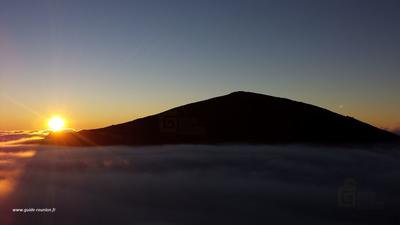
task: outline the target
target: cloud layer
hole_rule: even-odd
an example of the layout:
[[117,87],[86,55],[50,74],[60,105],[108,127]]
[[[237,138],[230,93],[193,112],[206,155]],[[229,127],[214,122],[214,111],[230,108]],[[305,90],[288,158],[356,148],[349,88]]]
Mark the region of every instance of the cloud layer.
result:
[[[398,207],[400,203],[400,162],[399,146],[378,146],[367,150],[354,148],[341,149],[337,148],[298,146],[198,146],[182,145],[178,146],[139,147],[60,148],[42,147],[35,149],[36,154],[25,161],[18,179],[18,185],[7,200],[0,204],[0,212],[12,218],[13,224],[59,224],[248,224],[390,224],[398,218]],[[56,213],[39,215],[11,213],[7,214],[10,207],[26,207],[57,208]],[[25,151],[19,147],[18,151]],[[0,151],[13,151],[9,149]]]
[[0,146],[9,145],[16,145],[21,144],[30,143],[36,140],[41,139],[49,133],[49,131],[45,130],[37,130],[33,131],[0,131]]

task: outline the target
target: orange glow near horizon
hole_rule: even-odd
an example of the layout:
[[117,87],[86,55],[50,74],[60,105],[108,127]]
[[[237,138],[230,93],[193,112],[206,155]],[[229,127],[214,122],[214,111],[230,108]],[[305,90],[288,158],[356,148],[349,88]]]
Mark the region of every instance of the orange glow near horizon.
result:
[[[182,99],[172,95],[173,99],[161,103],[156,100],[151,99],[147,101],[132,100],[132,104],[126,104],[121,101],[111,101],[104,105],[85,102],[83,98],[71,103],[66,101],[59,106],[52,102],[47,105],[37,105],[33,104],[22,107],[22,103],[17,105],[8,101],[4,101],[1,108],[6,110],[0,110],[0,131],[23,131],[48,129],[48,131],[57,131],[58,129],[73,128],[77,130],[102,128],[115,124],[123,123],[162,112],[171,108],[200,100],[204,100],[217,95],[210,94],[203,97],[193,98],[189,97]],[[274,93],[274,96],[282,96],[297,101],[304,102],[321,107],[346,116],[350,116],[377,127],[392,131],[400,131],[400,117],[399,119],[400,107],[394,104],[392,107],[383,107],[378,104],[370,104],[359,102],[340,102],[336,99],[325,99],[318,97],[303,96],[295,98],[290,94],[285,95],[281,93]],[[53,116],[59,118],[64,121],[64,128],[52,128],[49,123]]]
[[17,151],[4,151],[0,152],[0,165],[6,165],[5,169],[0,170],[0,201],[2,201],[9,196],[15,189],[21,175],[24,170],[25,166],[29,159],[30,159],[36,155],[36,150],[29,150]]
[[[36,151],[34,150],[28,150],[24,151],[8,152],[0,152],[0,158],[31,158],[36,155]],[[6,161],[0,161],[4,163]]]

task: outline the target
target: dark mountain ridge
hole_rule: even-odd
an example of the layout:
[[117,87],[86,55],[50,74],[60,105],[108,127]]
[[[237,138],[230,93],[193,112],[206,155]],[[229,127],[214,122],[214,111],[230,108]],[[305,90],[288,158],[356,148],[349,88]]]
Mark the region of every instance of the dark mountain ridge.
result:
[[226,95],[177,107],[158,114],[124,123],[103,128],[69,133],[52,133],[43,141],[48,144],[81,146],[86,145],[147,145],[170,144],[203,144],[236,143],[270,144],[281,143],[327,143],[331,144],[352,143],[364,143],[394,141],[400,138],[396,135],[362,122],[350,117],[344,116],[316,106],[287,99],[269,96],[255,93],[239,91]]

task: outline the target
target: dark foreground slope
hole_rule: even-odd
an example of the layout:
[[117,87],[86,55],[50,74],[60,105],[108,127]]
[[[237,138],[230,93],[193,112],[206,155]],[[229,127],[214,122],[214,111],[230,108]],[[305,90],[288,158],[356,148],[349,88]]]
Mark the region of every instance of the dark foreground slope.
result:
[[327,143],[331,144],[376,142],[397,140],[398,136],[352,118],[343,116],[315,106],[286,99],[248,92],[235,92],[227,95],[178,107],[165,112],[121,124],[93,130],[84,130],[74,133],[52,133],[44,141],[48,144],[71,145],[142,145],[165,144],[198,143],[203,144],[230,143]]

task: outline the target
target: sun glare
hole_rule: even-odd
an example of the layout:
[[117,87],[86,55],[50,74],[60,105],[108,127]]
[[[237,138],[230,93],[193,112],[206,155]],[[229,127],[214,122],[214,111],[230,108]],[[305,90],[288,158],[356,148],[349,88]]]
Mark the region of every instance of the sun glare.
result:
[[55,132],[57,131],[61,131],[64,127],[65,123],[63,119],[57,116],[53,117],[48,121],[48,126],[50,130]]

